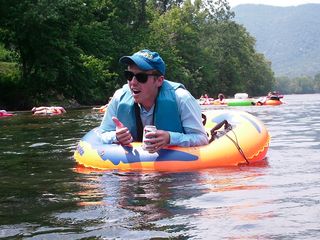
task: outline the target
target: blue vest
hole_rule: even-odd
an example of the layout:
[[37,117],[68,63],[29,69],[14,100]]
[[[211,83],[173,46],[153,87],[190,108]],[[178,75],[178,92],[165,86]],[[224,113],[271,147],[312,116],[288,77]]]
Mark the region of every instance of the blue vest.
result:
[[[184,133],[183,129],[180,115],[178,111],[178,107],[176,99],[175,90],[181,87],[185,89],[184,85],[166,80],[164,80],[157,97],[153,117],[154,125],[161,130]],[[134,106],[134,100],[131,93],[127,83],[122,87],[123,93],[120,99],[117,111],[117,117],[129,130],[133,137],[134,141],[137,141],[137,127],[135,111]]]

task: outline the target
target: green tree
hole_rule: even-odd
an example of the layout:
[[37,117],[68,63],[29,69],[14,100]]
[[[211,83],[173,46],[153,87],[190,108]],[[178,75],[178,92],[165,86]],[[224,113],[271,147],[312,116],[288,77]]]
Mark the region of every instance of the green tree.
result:
[[214,92],[220,91],[232,96],[235,92],[247,92],[251,95],[264,94],[274,83],[274,77],[270,63],[266,60],[262,54],[258,54],[255,50],[255,39],[248,33],[244,27],[235,23],[232,19],[235,15],[230,9],[228,2],[224,0],[212,1],[208,0],[203,2],[207,13],[206,15],[209,20],[204,24],[205,28],[202,32],[202,48],[205,48],[209,59],[211,60],[210,69],[215,69],[215,74],[210,74],[205,78],[210,80],[209,84],[215,88]]
[[183,5],[184,0],[161,0],[163,1],[157,0],[150,0],[149,3],[152,9],[156,9],[160,14],[162,14],[166,12],[174,7],[179,7]]
[[291,79],[289,77],[281,76],[282,77],[277,77],[275,81],[275,86],[274,86],[276,90],[280,91],[281,93],[286,94],[291,93],[290,87],[289,89]]
[[104,102],[122,84],[127,81],[118,76],[123,67],[118,61],[121,56],[130,54],[142,48],[157,50],[167,62],[167,79],[184,83],[196,97],[205,92],[213,96],[223,91],[227,96],[243,90],[252,95],[269,91],[274,81],[270,65],[261,54],[256,53],[254,49],[255,41],[243,27],[232,21],[234,14],[231,10],[227,0],[185,0],[156,1],[152,0],[94,0],[90,1],[78,0],[37,1],[31,0],[0,1],[0,42],[4,43],[4,48],[14,55],[17,76],[22,76],[14,81],[21,89],[21,96],[15,98],[26,100],[30,95],[42,104],[55,98],[62,99],[75,99],[80,103],[86,104]]
[[[22,83],[28,95],[43,102],[52,96],[60,95],[70,98],[74,98],[81,103],[90,103],[90,100],[103,95],[109,96],[116,86],[116,76],[113,72],[118,66],[117,62],[119,54],[126,49],[131,50],[133,45],[138,42],[133,38],[124,37],[135,29],[134,25],[139,23],[135,9],[139,6],[138,1],[102,1],[60,0],[52,2],[47,0],[39,1],[26,0],[22,1],[11,1],[1,2],[1,16],[0,20],[2,28],[1,37],[6,45],[19,53],[19,60],[22,76]],[[105,69],[99,73],[92,73],[93,68],[88,68],[87,59],[98,59]],[[104,75],[104,79],[98,78],[92,80],[92,76]],[[94,91],[86,91],[86,89],[94,89],[99,93],[90,95]],[[108,70],[109,74],[104,73]]]
[[81,51],[74,43],[73,34],[73,27],[79,23],[83,6],[80,1],[66,2],[68,1],[58,1],[54,3],[50,1],[42,1],[38,2],[32,1],[7,1],[4,12],[7,13],[0,19],[8,33],[3,37],[7,46],[12,45],[19,53],[23,83],[27,90],[29,90],[29,95],[40,98],[47,93],[58,91],[63,89],[63,92],[68,92],[72,86],[76,85],[75,80],[72,76],[72,71],[75,67],[76,69],[82,71],[79,59]]
[[320,73],[319,73],[315,75],[314,80],[314,84],[315,92],[319,93],[320,91]]
[[[190,1],[185,1],[183,7],[175,7],[160,16],[155,17],[150,26],[151,30],[148,45],[157,48],[165,58],[169,67],[167,75],[170,79],[183,82],[192,92],[195,96],[199,96],[205,92],[214,95],[223,92],[230,95],[240,91],[250,91],[251,94],[266,92],[274,82],[273,75],[270,65],[261,54],[257,54],[254,49],[255,40],[251,37],[245,29],[231,20],[233,14],[230,10],[227,1],[202,1],[198,0],[193,3]],[[254,87],[259,83],[259,88]]]
[[197,90],[199,88],[202,77],[202,70],[203,64],[202,51],[199,47],[200,35],[198,34],[200,29],[199,29],[201,22],[198,18],[199,7],[192,4],[191,1],[186,1],[182,7],[175,6],[161,15],[155,15],[150,25],[150,34],[145,46],[158,50],[166,61],[168,67],[167,70],[167,76],[169,80],[182,82],[196,95],[198,95]]

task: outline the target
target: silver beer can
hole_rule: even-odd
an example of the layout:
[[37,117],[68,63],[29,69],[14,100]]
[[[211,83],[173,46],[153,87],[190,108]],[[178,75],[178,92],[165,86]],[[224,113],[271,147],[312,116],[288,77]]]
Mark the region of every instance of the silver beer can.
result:
[[[146,145],[150,144],[147,142],[145,142],[145,139],[147,139],[145,135],[150,132],[156,132],[157,130],[156,126],[152,125],[147,125],[144,127],[143,134],[143,142],[142,147],[145,151],[146,149]],[[149,137],[148,139],[150,139]]]

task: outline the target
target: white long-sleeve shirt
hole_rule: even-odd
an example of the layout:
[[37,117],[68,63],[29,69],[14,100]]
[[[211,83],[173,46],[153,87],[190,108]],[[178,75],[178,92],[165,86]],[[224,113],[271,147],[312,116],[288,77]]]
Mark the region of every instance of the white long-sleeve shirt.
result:
[[[169,131],[170,137],[170,141],[169,145],[174,145],[187,147],[191,146],[195,146],[204,145],[208,144],[208,138],[202,123],[201,110],[199,105],[190,92],[182,88],[175,89],[175,91],[178,109],[184,131],[184,133],[176,132]],[[118,89],[115,93],[110,103],[109,104],[102,121],[100,127],[102,131],[101,138],[104,143],[115,143],[117,142],[115,130],[117,129],[112,119],[113,116],[116,116],[118,105],[120,101],[120,97],[122,94],[123,89]],[[140,114],[143,127],[146,125],[153,125],[153,116],[154,106],[147,112],[141,105],[140,107]]]

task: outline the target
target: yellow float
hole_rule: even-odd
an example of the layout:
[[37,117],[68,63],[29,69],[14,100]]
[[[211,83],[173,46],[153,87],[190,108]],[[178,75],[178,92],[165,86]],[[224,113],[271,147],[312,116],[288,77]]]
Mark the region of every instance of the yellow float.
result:
[[106,144],[102,143],[99,136],[100,132],[99,128],[96,128],[87,133],[80,141],[74,154],[75,161],[83,166],[93,168],[105,170],[144,171],[186,171],[200,169],[219,167],[232,167],[242,165],[253,165],[266,163],[265,158],[269,145],[270,137],[265,125],[256,117],[244,111],[232,110],[212,110],[204,112],[206,122],[205,126],[209,137],[212,141],[208,145],[195,147],[184,147],[170,146],[151,154],[143,150],[140,142],[134,142],[129,146],[122,146],[118,144]]

